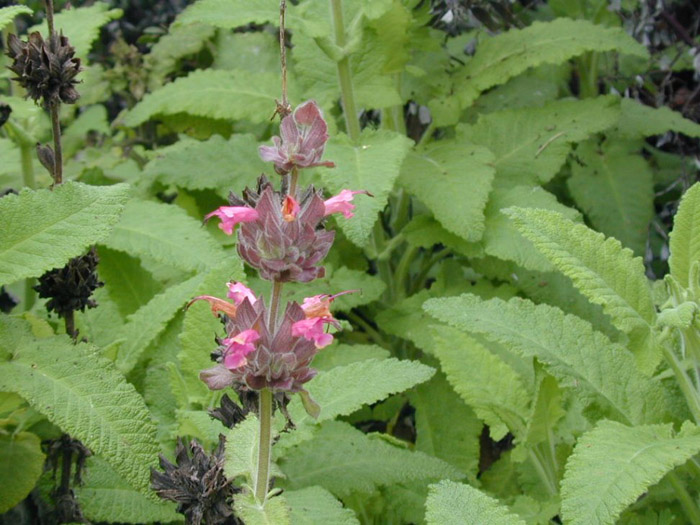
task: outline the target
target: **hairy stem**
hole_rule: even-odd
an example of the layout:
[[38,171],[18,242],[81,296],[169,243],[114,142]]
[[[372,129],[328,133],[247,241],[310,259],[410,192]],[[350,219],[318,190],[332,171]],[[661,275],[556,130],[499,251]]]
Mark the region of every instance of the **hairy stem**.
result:
[[677,380],[695,422],[700,425],[700,398],[691,380],[686,373],[683,366],[668,344],[662,343],[661,346],[662,351]]
[[281,294],[282,287],[283,283],[278,281],[274,281],[273,284],[271,297],[270,306],[268,313],[268,326],[270,333],[274,333],[276,329],[277,323],[278,312]]
[[255,485],[255,495],[256,499],[260,504],[264,503],[268,490],[271,452],[272,402],[272,393],[269,389],[265,388],[260,391],[259,402],[259,418],[260,425],[257,469]]
[[[357,109],[355,102],[349,58],[346,53],[342,59],[337,62],[337,70],[339,83],[341,94],[341,99],[346,126],[347,133],[353,142],[357,142],[361,132]],[[347,43],[347,38],[344,25],[341,0],[330,0],[331,9],[336,45],[341,49],[345,47]]]
[[74,311],[70,310],[65,314],[64,319],[66,333],[75,341],[77,340],[77,336],[78,334],[75,328]]
[[46,0],[46,12],[49,37],[53,36],[55,32],[54,25],[54,7],[53,0]]
[[675,472],[669,472],[667,475],[668,480],[673,487],[677,495],[684,512],[689,521],[693,525],[700,525],[700,511],[694,500],[688,492],[683,484],[679,479]]
[[61,138],[60,119],[59,115],[60,103],[58,100],[53,100],[49,102],[50,113],[52,124],[55,163],[54,161],[54,185],[59,185],[63,182],[62,178],[63,172],[63,164]]
[[[280,23],[279,32],[280,56],[281,66],[281,75],[282,79],[281,81],[282,99],[281,103],[285,111],[289,110],[289,105],[287,93],[287,72],[285,30],[286,0],[281,0],[280,4],[279,25]],[[282,115],[283,118],[286,115]]]

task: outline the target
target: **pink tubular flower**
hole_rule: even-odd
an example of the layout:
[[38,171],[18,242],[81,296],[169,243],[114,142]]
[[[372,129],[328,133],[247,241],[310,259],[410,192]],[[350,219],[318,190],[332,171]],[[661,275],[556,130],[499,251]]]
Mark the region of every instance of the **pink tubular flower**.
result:
[[323,294],[305,298],[301,306],[307,318],[313,318],[317,317],[329,320],[335,320],[330,311],[330,305],[337,297],[358,291],[359,290],[348,290],[333,295]]
[[233,300],[236,306],[238,306],[247,298],[252,305],[256,302],[257,298],[250,288],[239,282],[228,282],[227,286],[229,290],[227,294],[227,297]]
[[237,309],[237,305],[216,297],[207,295],[202,295],[192,299],[185,307],[188,308],[195,302],[199,300],[206,300],[210,305],[212,313],[217,316],[220,311],[230,317],[234,317]]
[[286,222],[290,222],[295,220],[300,210],[299,204],[291,195],[287,195],[284,197],[282,211],[283,217]]
[[253,222],[257,220],[259,216],[258,212],[254,209],[246,206],[222,206],[205,216],[204,221],[208,221],[211,217],[216,216],[221,219],[221,222],[218,227],[228,235],[233,234],[233,229],[239,222]]
[[315,101],[307,101],[296,108],[294,112],[283,119],[280,128],[281,137],[276,136],[272,138],[274,146],[259,146],[259,153],[262,160],[274,163],[277,171],[281,173],[289,173],[294,167],[301,168],[320,166],[334,167],[334,163],[328,161],[322,162],[321,158],[328,138],[327,126],[320,109]]
[[355,207],[351,202],[356,194],[364,194],[369,196],[373,196],[368,192],[363,190],[357,191],[352,191],[344,188],[339,194],[324,201],[325,209],[325,216],[335,213],[342,213],[346,219],[352,218]]
[[314,342],[316,348],[320,349],[332,343],[333,339],[332,335],[324,331],[324,324],[332,322],[321,317],[312,317],[296,322],[292,326],[292,335],[295,337],[303,337],[306,339]]
[[260,334],[255,329],[249,329],[241,332],[233,338],[227,338],[222,341],[227,347],[224,359],[224,364],[229,370],[233,370],[245,365],[247,361],[246,356],[255,350],[255,342],[260,338]]

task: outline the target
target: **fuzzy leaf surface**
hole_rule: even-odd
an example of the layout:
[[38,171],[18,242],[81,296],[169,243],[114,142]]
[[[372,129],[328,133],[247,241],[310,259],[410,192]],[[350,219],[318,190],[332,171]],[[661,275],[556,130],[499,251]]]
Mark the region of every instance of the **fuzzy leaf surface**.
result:
[[700,125],[683,117],[681,113],[674,111],[667,107],[654,108],[624,97],[621,101],[621,115],[618,127],[621,134],[631,137],[645,137],[662,134],[670,130],[682,133],[690,137],[700,137]]
[[19,393],[38,411],[63,430],[81,441],[95,453],[103,456],[117,472],[135,488],[145,493],[150,491],[150,467],[156,465],[159,448],[156,441],[156,430],[144,401],[134,388],[115,368],[111,362],[99,356],[95,348],[85,344],[76,345],[66,336],[57,336],[45,339],[34,339],[25,324],[15,320],[0,323],[0,345],[12,354],[10,359],[0,363],[0,390]]
[[257,417],[253,414],[249,414],[245,419],[237,424],[227,432],[226,441],[224,472],[228,479],[235,478],[239,476],[246,476],[250,481],[257,468],[257,457],[259,428],[259,422]]
[[400,183],[404,186],[430,209],[438,221],[449,231],[469,241],[478,241],[484,233],[484,211],[495,172],[492,166],[494,156],[489,150],[483,147],[459,143],[455,141],[441,141],[407,155],[401,169]]
[[536,357],[547,366],[550,372],[569,386],[585,387],[589,394],[593,393],[606,401],[618,419],[634,424],[659,420],[664,414],[663,393],[658,384],[639,373],[633,355],[623,347],[612,342],[600,332],[595,331],[589,323],[573,315],[566,314],[557,308],[544,304],[537,305],[527,300],[516,298],[506,301],[496,298],[484,301],[474,295],[466,294],[459,297],[430,299],[423,305],[427,312],[444,322],[463,330],[480,334],[522,355]]
[[338,421],[327,421],[321,427],[312,440],[307,441],[291,450],[280,462],[281,469],[287,475],[289,489],[298,489],[310,486],[320,485],[338,497],[348,496],[354,492],[369,493],[379,486],[415,480],[443,478],[458,478],[463,475],[454,467],[438,459],[419,452],[413,452],[391,445],[378,436],[364,434],[346,423]]
[[579,439],[573,454],[569,457],[561,487],[562,501],[562,517],[565,523],[587,525],[612,525],[626,507],[633,503],[651,486],[657,483],[668,472],[685,462],[700,451],[700,429],[690,423],[684,424],[679,433],[675,433],[671,425],[647,425],[631,427],[610,421],[603,421]]
[[430,486],[426,507],[426,524],[431,525],[462,525],[467,523],[497,525],[525,525],[524,521],[497,500],[487,495],[475,488],[464,484],[446,480]]
[[402,163],[413,141],[397,133],[385,130],[365,130],[360,137],[359,144],[354,145],[345,134],[339,134],[329,139],[324,158],[336,162],[336,168],[322,170],[322,177],[324,182],[335,195],[344,189],[368,191],[375,196],[356,195],[354,201],[357,207],[353,218],[346,220],[343,216],[337,219],[342,230],[351,241],[359,246],[363,246],[368,239],[379,212],[385,207],[390,193],[399,174]]
[[146,258],[187,271],[197,270],[202,271],[215,266],[224,259],[223,251],[210,235],[203,231],[200,223],[191,217],[180,207],[156,202],[134,199],[127,204],[122,219],[116,226],[111,236],[103,243],[110,248],[122,251],[137,257]]
[[336,525],[360,525],[352,510],[344,507],[333,495],[323,488],[318,486],[312,486],[300,490],[284,492],[291,511],[291,522],[295,525],[315,525],[324,523]]
[[107,237],[117,221],[128,198],[129,186],[122,184],[111,186],[91,186],[80,183],[67,182],[52,190],[24,190],[18,195],[8,195],[0,200],[0,221],[4,226],[0,231],[0,285],[11,283],[23,278],[37,276],[50,269],[61,267],[70,259],[81,254],[91,245]]
[[207,69],[194,71],[187,76],[179,78],[152,93],[147,94],[141,101],[124,116],[123,122],[126,126],[135,127],[154,117],[182,113],[200,117],[236,120],[247,119],[254,123],[261,123],[269,121],[270,109],[275,107],[275,97],[279,96],[278,76],[271,73],[254,73],[243,71],[227,71]]
[[17,5],[12,5],[0,8],[0,30],[3,30],[8,24],[12,22],[15,17],[21,14],[29,14],[31,15],[33,11],[29,7],[25,6]]
[[674,218],[674,226],[671,234],[670,245],[671,254],[669,260],[669,264],[672,276],[686,289],[689,285],[690,270],[694,262],[700,261],[700,184],[696,183],[683,195],[679,208]]
[[578,206],[587,214],[596,230],[621,241],[623,245],[631,249],[638,255],[644,255],[649,225],[654,213],[653,205],[654,193],[653,173],[648,163],[640,154],[641,143],[612,140],[606,142],[600,147],[591,141],[580,144],[576,151],[576,157],[581,161],[572,163],[572,175],[568,182],[569,189]]
[[5,513],[29,495],[42,474],[45,457],[41,447],[41,439],[35,434],[27,432],[0,434],[0,485],[3,489],[0,493],[0,514]]
[[456,90],[459,94],[462,107],[468,107],[482,91],[502,83],[532,67],[544,64],[558,64],[589,51],[603,52],[610,51],[646,58],[648,54],[646,48],[637,42],[621,28],[604,27],[585,20],[575,20],[561,17],[549,22],[536,22],[523,29],[512,29],[480,43],[474,56],[466,65],[457,82]]
[[89,458],[83,484],[75,487],[76,496],[86,517],[92,521],[130,523],[139,524],[155,522],[162,522],[166,523],[180,521],[181,515],[175,512],[175,503],[162,501],[157,502],[147,497],[133,488],[119,476],[103,458],[98,456]]

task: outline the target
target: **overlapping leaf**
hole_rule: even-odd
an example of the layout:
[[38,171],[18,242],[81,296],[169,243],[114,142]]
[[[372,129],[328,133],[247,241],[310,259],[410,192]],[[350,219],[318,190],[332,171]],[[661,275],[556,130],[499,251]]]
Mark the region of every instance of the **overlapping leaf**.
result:
[[431,485],[426,507],[426,521],[428,525],[462,525],[467,523],[497,525],[525,525],[525,522],[516,515],[512,513],[499,501],[468,485],[449,481],[443,481],[437,484]]
[[29,7],[20,5],[12,5],[0,8],[0,30],[2,30],[17,16],[21,14],[32,14],[32,11]]
[[695,183],[684,195],[674,220],[674,227],[671,235],[670,246],[671,254],[669,260],[672,275],[684,288],[689,286],[690,269],[694,263],[700,261],[700,184]]

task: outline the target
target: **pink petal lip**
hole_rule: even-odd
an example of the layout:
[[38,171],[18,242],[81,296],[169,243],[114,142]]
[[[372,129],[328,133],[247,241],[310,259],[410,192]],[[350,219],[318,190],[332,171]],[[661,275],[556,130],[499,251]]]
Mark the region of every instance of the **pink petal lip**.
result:
[[227,294],[227,297],[233,300],[236,306],[238,306],[247,298],[252,305],[257,301],[257,298],[253,291],[242,283],[238,282],[228,282],[227,286],[229,290]]
[[316,347],[320,349],[330,344],[333,340],[333,335],[324,332],[324,325],[330,322],[329,320],[319,317],[314,317],[295,322],[292,326],[292,336],[297,337],[303,337],[308,340],[313,341]]
[[215,216],[221,219],[221,222],[218,227],[228,235],[233,234],[233,229],[239,222],[253,222],[259,218],[259,214],[255,209],[244,206],[221,206],[216,210],[208,214],[204,218],[205,222]]
[[365,190],[352,191],[348,189],[343,189],[340,193],[324,201],[325,211],[326,216],[336,213],[342,213],[346,219],[352,218],[354,214],[355,205],[350,202],[354,199],[354,195],[361,194],[372,196],[372,194]]

